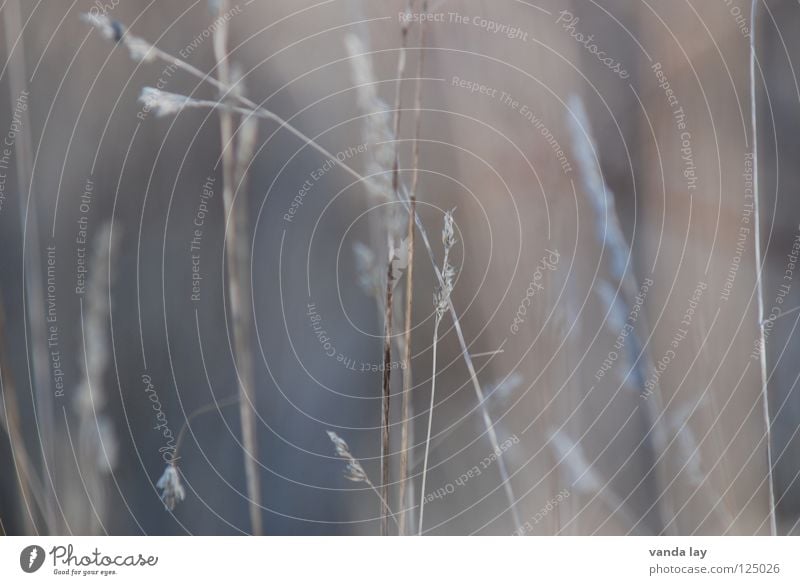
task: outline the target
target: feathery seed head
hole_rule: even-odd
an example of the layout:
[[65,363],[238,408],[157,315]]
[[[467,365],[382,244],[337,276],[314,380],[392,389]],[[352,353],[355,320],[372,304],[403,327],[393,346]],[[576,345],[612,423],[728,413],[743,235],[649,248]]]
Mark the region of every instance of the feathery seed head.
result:
[[365,294],[372,297],[380,297],[382,294],[382,282],[383,276],[378,269],[375,258],[374,252],[367,246],[360,242],[354,242],[353,248],[359,285]]
[[116,42],[120,41],[125,31],[124,26],[118,21],[110,19],[108,16],[94,13],[84,13],[79,16],[86,23],[94,27],[100,32],[102,36],[109,40]]
[[162,491],[161,495],[161,499],[168,511],[173,511],[177,504],[185,499],[185,490],[181,482],[180,475],[176,466],[172,464],[168,464],[164,472],[155,486]]
[[352,80],[356,90],[358,107],[366,114],[362,133],[364,141],[369,144],[372,155],[367,165],[367,173],[370,177],[366,184],[369,194],[387,201],[393,199],[394,195],[391,176],[395,158],[395,152],[393,144],[394,135],[392,127],[392,118],[387,105],[377,94],[377,81],[365,43],[356,35],[350,34],[345,37],[345,44],[351,63]]
[[345,478],[356,483],[364,482],[368,484],[368,479],[365,471],[358,460],[353,457],[346,442],[333,431],[328,430],[327,434],[335,446],[336,454],[347,463],[345,474]]
[[88,24],[96,28],[101,34],[105,38],[116,43],[123,43],[128,50],[130,56],[134,61],[149,62],[155,60],[156,56],[152,44],[138,37],[131,35],[121,23],[104,15],[92,13],[81,14],[81,19]]
[[161,117],[176,114],[185,108],[197,104],[197,102],[186,96],[174,93],[164,91],[151,87],[146,86],[142,88],[140,95],[139,100],[148,110],[154,112],[157,117]]
[[454,228],[453,210],[450,210],[445,213],[443,230],[442,233],[442,242],[446,250],[450,249],[456,244]]
[[434,303],[438,319],[441,319],[449,307],[451,295],[454,287],[455,269],[449,262],[449,256],[452,249],[456,242],[454,228],[453,209],[445,213],[442,235],[442,240],[444,247],[444,258],[441,273],[442,279],[444,284],[439,286],[434,294]]

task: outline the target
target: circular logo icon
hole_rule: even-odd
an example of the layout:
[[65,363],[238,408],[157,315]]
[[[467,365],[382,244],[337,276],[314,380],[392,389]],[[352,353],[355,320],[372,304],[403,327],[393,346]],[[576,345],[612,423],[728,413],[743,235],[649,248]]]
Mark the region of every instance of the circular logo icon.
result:
[[20,565],[22,570],[27,573],[32,573],[41,568],[45,560],[45,552],[43,548],[37,545],[30,545],[23,549],[20,555]]

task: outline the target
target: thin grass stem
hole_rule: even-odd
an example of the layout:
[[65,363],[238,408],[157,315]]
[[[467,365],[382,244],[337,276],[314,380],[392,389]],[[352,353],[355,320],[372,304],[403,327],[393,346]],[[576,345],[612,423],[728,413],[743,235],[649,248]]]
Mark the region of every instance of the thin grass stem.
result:
[[764,260],[761,247],[761,226],[759,185],[757,108],[755,67],[757,55],[756,50],[756,21],[758,0],[751,0],[750,60],[749,64],[751,131],[753,159],[754,234],[755,246],[757,299],[759,331],[761,391],[763,402],[763,409],[767,450],[770,531],[772,535],[777,535],[772,449],[771,426],[768,392],[768,379],[765,334],[765,319],[764,314],[765,308],[763,288],[763,272]]
[[[242,280],[248,269],[248,249],[245,236],[248,232],[246,204],[234,205],[236,173],[237,166],[232,144],[234,129],[233,115],[224,108],[220,113],[220,124],[223,176],[223,198],[227,217],[233,217],[233,227],[226,230],[226,256],[228,267],[228,282],[234,339],[234,350],[240,395],[240,421],[243,445],[245,450],[244,461],[251,530],[254,535],[262,535],[260,479],[257,465],[258,451],[257,431],[255,418],[253,362],[250,349],[251,339],[250,322],[245,312],[250,305],[249,286]],[[225,88],[230,87],[230,68],[227,53],[228,29],[227,21],[223,16],[228,12],[228,0],[220,0],[218,6],[220,26],[215,27],[213,39],[217,76],[220,85]],[[237,91],[231,95],[239,95]]]

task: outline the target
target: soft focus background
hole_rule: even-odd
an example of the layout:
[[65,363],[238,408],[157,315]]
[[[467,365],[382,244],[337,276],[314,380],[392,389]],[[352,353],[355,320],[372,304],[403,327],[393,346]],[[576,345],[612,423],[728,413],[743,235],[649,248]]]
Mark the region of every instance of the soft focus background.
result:
[[[3,309],[0,462],[0,519],[7,534],[235,534],[251,532],[238,394],[223,246],[226,229],[237,229],[251,259],[241,283],[253,297],[244,312],[250,323],[261,521],[267,534],[378,534],[381,508],[374,490],[348,480],[326,429],[343,437],[375,486],[380,484],[381,373],[384,308],[361,284],[376,275],[353,250],[362,243],[383,263],[386,245],[380,222],[389,209],[405,225],[403,205],[378,199],[337,164],[323,169],[326,157],[275,121],[259,120],[255,155],[234,204],[247,225],[236,225],[223,208],[219,110],[197,106],[161,118],[137,100],[146,85],[213,103],[220,95],[214,86],[159,59],[132,59],[128,49],[79,17],[90,11],[121,23],[133,34],[215,78],[215,18],[229,16],[228,60],[239,91],[363,173],[381,164],[387,148],[399,150],[398,176],[408,186],[418,166],[419,213],[440,263],[443,212],[455,208],[457,278],[452,298],[486,398],[479,406],[449,315],[441,323],[426,494],[424,532],[433,534],[769,534],[772,475],[778,533],[800,533],[800,460],[797,327],[800,286],[797,282],[800,94],[795,67],[800,7],[787,0],[759,2],[755,29],[760,215],[765,327],[772,465],[770,472],[760,359],[750,103],[750,4],[739,0],[688,0],[684,3],[610,0],[428,0],[436,21],[407,25],[399,134],[375,141],[375,112],[363,111],[365,80],[393,116],[407,1],[231,0],[227,6],[205,0],[8,1],[2,4],[0,157],[0,291]],[[416,528],[431,389],[434,271],[419,241],[415,260],[412,353],[411,527]],[[160,500],[165,448],[184,429],[177,463],[186,498],[169,511]],[[392,371],[392,482],[399,476],[402,369]],[[514,495],[513,512],[484,422],[485,411],[496,431]],[[417,63],[424,52],[418,120],[415,111]],[[346,38],[360,40],[367,57],[349,55]],[[393,482],[389,504],[399,514],[404,507]]]

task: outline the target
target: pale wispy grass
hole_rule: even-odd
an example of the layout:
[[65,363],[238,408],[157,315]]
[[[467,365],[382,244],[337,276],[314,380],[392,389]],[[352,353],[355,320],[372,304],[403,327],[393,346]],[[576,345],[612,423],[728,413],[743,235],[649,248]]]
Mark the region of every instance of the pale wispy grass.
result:
[[[583,103],[577,95],[569,97],[569,110],[567,120],[571,135],[573,151],[577,161],[584,192],[593,211],[595,237],[607,257],[608,273],[599,275],[606,282],[595,287],[596,293],[612,323],[618,324],[626,319],[638,290],[638,286],[632,264],[633,255],[621,227],[616,211],[613,193],[605,182],[599,164],[597,148],[591,135],[591,127]],[[646,349],[639,341],[637,330],[632,330],[626,339],[627,371],[624,381],[635,389],[641,398],[638,402],[638,410],[645,417],[646,434],[643,440],[648,446],[653,458],[657,485],[666,485],[668,476],[667,454],[668,438],[664,421],[664,410],[660,389],[657,383],[654,391],[645,397],[644,385],[652,368],[652,361]],[[673,530],[675,518],[670,494],[659,494],[657,509],[663,529]],[[647,331],[645,316],[640,314],[638,325],[640,330]],[[616,336],[620,329],[610,331]]]
[[119,227],[108,221],[102,224],[93,240],[93,250],[89,264],[91,268],[83,308],[82,337],[84,341],[84,359],[81,365],[82,376],[72,399],[72,409],[75,414],[77,430],[76,462],[91,509],[78,514],[80,521],[91,523],[78,532],[96,534],[103,528],[102,519],[108,514],[106,493],[109,476],[117,464],[119,446],[112,418],[107,410],[108,398],[105,385],[105,377],[108,372],[110,357],[110,341],[108,333],[110,314],[109,298],[114,275],[111,266],[119,244]]
[[754,238],[756,269],[756,284],[760,350],[759,355],[761,386],[767,457],[767,475],[769,494],[769,518],[771,535],[777,535],[776,509],[772,449],[772,426],[769,403],[767,358],[766,353],[764,284],[763,286],[763,269],[765,260],[762,252],[758,152],[758,125],[756,83],[756,73],[757,47],[756,43],[757,29],[758,0],[751,0],[751,10],[749,44],[749,65],[750,115],[753,162]]
[[337,455],[346,462],[345,478],[355,483],[364,483],[371,488],[378,498],[386,515],[394,520],[397,525],[397,519],[395,515],[392,511],[388,502],[382,494],[369,478],[360,461],[353,456],[347,443],[338,435],[335,432],[328,430],[327,433],[334,446]]
[[160,497],[167,511],[173,511],[178,504],[185,499],[185,489],[182,484],[180,473],[177,467],[174,463],[168,463],[156,486],[161,492]]
[[156,59],[157,55],[151,44],[144,40],[129,33],[125,27],[118,21],[114,20],[103,14],[85,13],[80,16],[84,21],[97,29],[103,37],[109,40],[122,45],[127,49],[131,58],[136,61],[146,62],[150,62]]
[[351,73],[356,91],[357,104],[360,110],[365,113],[361,138],[369,145],[371,154],[366,160],[365,174],[369,179],[364,183],[368,193],[378,201],[387,202],[393,200],[392,171],[394,167],[396,154],[394,145],[393,118],[389,106],[378,94],[376,79],[366,45],[358,35],[347,34],[344,41],[351,63]]
[[[610,513],[632,532],[636,532],[640,522],[629,510],[625,502],[588,462],[581,447],[576,443],[563,431],[551,430],[548,445],[554,450],[557,463],[560,469],[564,471],[572,488],[586,497],[598,497],[605,503]],[[574,516],[567,524],[576,521]]]
[[423,465],[420,495],[418,530],[419,535],[423,533],[424,509],[426,494],[425,490],[431,441],[433,415],[435,403],[435,392],[437,372],[437,350],[439,338],[438,332],[442,320],[450,305],[454,284],[455,270],[449,261],[451,252],[456,243],[452,211],[448,211],[445,215],[442,233],[442,241],[444,249],[444,254],[441,271],[444,276],[444,285],[440,287],[434,295],[435,316],[432,345],[432,362],[431,393]]

